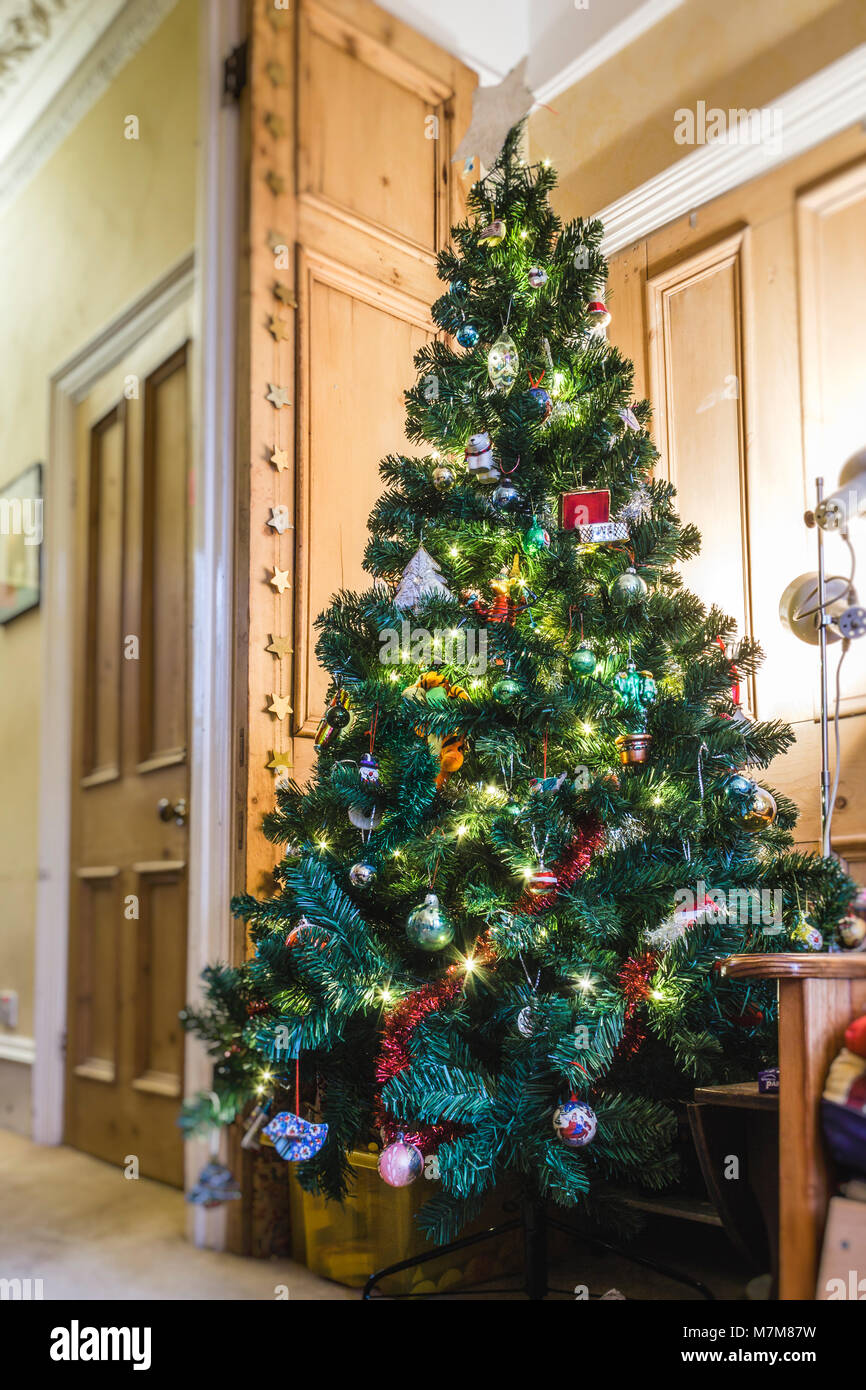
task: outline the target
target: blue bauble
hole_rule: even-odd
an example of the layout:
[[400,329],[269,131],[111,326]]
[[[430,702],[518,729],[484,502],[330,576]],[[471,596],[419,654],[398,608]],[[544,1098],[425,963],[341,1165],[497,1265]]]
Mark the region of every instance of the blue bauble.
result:
[[549,394],[543,387],[535,386],[527,393],[532,403],[531,408],[533,416],[545,422],[550,416],[552,409],[552,402]]
[[449,284],[449,292],[455,299],[462,300],[465,298],[468,292],[468,286],[463,280],[455,279]]
[[597,1117],[591,1107],[586,1102],[573,1098],[558,1108],[553,1117],[553,1127],[560,1141],[570,1147],[581,1147],[591,1142],[597,1131]]
[[462,347],[469,348],[473,348],[477,343],[479,339],[479,334],[477,329],[472,323],[464,322],[457,331],[456,336],[457,341]]

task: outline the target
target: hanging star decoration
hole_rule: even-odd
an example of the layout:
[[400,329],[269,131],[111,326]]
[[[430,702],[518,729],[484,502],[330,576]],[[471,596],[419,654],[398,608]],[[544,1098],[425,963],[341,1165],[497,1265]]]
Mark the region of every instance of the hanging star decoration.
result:
[[290,639],[288,638],[271,634],[271,641],[266,650],[274,654],[282,659],[293,653],[293,649],[290,644]]
[[267,244],[269,249],[272,253],[276,254],[282,251],[287,251],[287,244],[285,235],[280,231],[272,229],[268,232]]
[[270,457],[269,461],[281,472],[288,467],[289,459],[287,450],[276,447]]
[[287,339],[289,335],[289,323],[284,315],[274,314],[269,317],[268,328],[275,340],[279,341]]
[[281,595],[286,589],[291,587],[288,571],[283,571],[278,568],[274,567],[273,577],[269,581],[278,591]]
[[272,702],[267,711],[273,714],[282,721],[292,710],[288,697],[278,695],[274,693],[272,696]]
[[492,169],[510,130],[530,111],[535,99],[525,82],[525,72],[528,59],[524,57],[497,86],[477,86],[473,94],[473,109],[471,123],[452,158],[452,162],[477,157],[486,170]]
[[291,525],[288,507],[282,503],[271,507],[271,513],[267,523],[274,530],[279,534],[283,534],[286,530],[291,529]]
[[270,190],[275,196],[279,196],[285,192],[286,186],[286,182],[283,176],[270,169],[265,176],[265,180]]
[[266,397],[277,409],[281,409],[286,406],[290,405],[287,391],[281,386],[268,382],[269,389]]
[[293,767],[290,752],[279,752],[274,749],[272,759],[268,762],[267,767],[277,773],[284,773]]
[[297,299],[293,290],[283,282],[279,281],[275,281],[273,287],[273,294],[279,301],[288,307],[297,308]]
[[276,113],[270,112],[264,118],[265,124],[271,135],[275,139],[280,139],[286,134],[286,124],[282,117]]

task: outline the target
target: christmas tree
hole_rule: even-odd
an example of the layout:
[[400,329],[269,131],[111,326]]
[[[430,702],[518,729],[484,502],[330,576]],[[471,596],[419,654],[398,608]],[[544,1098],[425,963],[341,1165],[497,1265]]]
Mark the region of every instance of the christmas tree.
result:
[[233,911],[247,923],[252,954],[243,966],[206,971],[206,1003],[186,1016],[215,1055],[214,1093],[186,1104],[187,1128],[243,1119],[251,1137],[263,1128],[307,1188],[339,1199],[352,1184],[348,1153],[378,1137],[382,1177],[396,1186],[412,1180],[434,1154],[439,1176],[420,1218],[431,1239],[446,1240],[507,1180],[533,1198],[610,1214],[623,1185],[661,1188],[676,1179],[676,1105],[698,1083],[751,1078],[774,1054],[773,994],[721,979],[714,964],[728,953],[820,948],[852,893],[836,863],[791,850],[796,807],[758,779],[794,737],[785,724],[755,722],[739,705],[738,684],[755,670],[761,650],[724,615],[685,590],[677,565],[698,552],[699,534],[675,514],[673,487],[655,477],[649,403],[632,400],[633,368],[608,341],[600,222],[561,223],[550,207],[553,170],[524,164],[514,129],[489,175],[476,184],[437,268],[446,290],[431,312],[442,333],[416,355],[417,383],[406,393],[408,437],[429,451],[380,463],[385,489],[370,517],[365,566],[373,581],[366,593],[340,592],[318,620],[317,656],[332,678],[311,784],[281,786],[265,833],[285,850],[273,898],[239,897]]

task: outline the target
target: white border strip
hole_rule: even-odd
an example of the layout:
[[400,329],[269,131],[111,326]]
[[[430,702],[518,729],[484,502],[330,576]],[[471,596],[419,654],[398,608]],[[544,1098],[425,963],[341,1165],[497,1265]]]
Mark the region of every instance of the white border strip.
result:
[[636,10],[611,28],[594,44],[551,78],[534,90],[536,101],[541,104],[549,103],[565,90],[577,83],[635,41],[671,13],[681,7],[683,0],[646,0]]
[[[767,105],[766,109],[780,112],[781,138],[770,143],[738,144],[723,138],[698,148],[658,175],[596,214],[606,226],[602,249],[606,257],[694,209],[812,148],[866,117],[866,43]],[[671,111],[671,132],[673,140],[674,115]]]
[[35,1062],[36,1050],[35,1038],[11,1033],[0,1035],[0,1061],[8,1061],[25,1065],[31,1065]]

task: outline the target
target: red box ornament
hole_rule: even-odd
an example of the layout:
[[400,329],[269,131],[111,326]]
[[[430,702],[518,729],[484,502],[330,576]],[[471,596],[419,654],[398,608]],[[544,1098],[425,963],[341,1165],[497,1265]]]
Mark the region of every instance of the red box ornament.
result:
[[599,543],[628,539],[628,528],[624,522],[610,522],[610,491],[605,489],[562,494],[561,500],[561,527],[565,530],[577,530],[581,541]]

